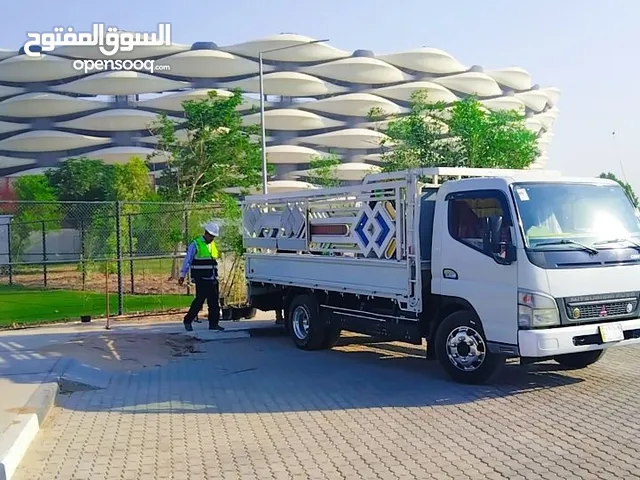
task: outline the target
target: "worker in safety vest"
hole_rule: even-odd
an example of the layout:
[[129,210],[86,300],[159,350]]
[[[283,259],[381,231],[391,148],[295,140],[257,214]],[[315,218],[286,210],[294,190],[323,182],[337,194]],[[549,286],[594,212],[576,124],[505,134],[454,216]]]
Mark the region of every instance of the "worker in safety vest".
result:
[[193,331],[192,323],[196,318],[206,299],[208,307],[209,330],[225,330],[219,325],[220,317],[218,271],[217,262],[219,255],[214,239],[219,235],[219,226],[215,223],[209,223],[205,225],[203,235],[197,238],[189,245],[180,275],[179,284],[182,285],[188,271],[196,287],[196,295],[184,320],[185,330]]

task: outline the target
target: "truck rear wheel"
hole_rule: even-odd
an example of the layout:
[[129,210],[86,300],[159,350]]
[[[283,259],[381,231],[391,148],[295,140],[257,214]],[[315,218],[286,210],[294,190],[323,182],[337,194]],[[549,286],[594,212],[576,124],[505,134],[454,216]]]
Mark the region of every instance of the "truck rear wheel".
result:
[[570,354],[560,355],[553,357],[555,361],[562,366],[569,369],[581,369],[593,364],[600,360],[604,356],[605,350],[595,350],[593,351],[589,351]]
[[472,384],[477,384],[486,382],[493,377],[505,362],[505,357],[493,354],[488,349],[485,335],[482,326],[476,316],[468,311],[460,311],[447,316],[438,327],[435,340],[436,355],[440,364],[453,379],[461,383]]
[[305,350],[313,350],[325,348],[327,326],[320,313],[318,302],[313,295],[299,295],[293,299],[288,309],[288,329],[294,342],[298,348]]

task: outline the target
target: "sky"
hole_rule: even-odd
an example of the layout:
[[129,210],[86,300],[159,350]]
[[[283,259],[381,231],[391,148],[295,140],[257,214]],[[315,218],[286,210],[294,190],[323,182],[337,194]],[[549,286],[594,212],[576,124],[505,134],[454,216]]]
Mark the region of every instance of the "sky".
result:
[[377,54],[392,53],[427,46],[445,50],[466,65],[480,65],[487,69],[518,66],[530,72],[536,85],[560,87],[559,115],[554,126],[548,168],[561,170],[565,174],[594,176],[606,170],[626,179],[640,192],[640,123],[637,116],[640,111],[640,55],[639,0],[543,0],[529,1],[507,0],[319,0],[115,0],[101,1],[71,0],[59,1],[31,0],[27,4],[20,2],[4,2],[0,18],[0,48],[17,49],[27,40],[27,32],[51,32],[54,26],[71,26],[77,31],[89,31],[91,23],[105,23],[128,31],[156,31],[158,22],[172,23],[172,41],[189,45],[196,41],[212,41],[224,46],[281,33],[296,33],[319,39],[328,38],[331,45],[349,51],[366,48]]

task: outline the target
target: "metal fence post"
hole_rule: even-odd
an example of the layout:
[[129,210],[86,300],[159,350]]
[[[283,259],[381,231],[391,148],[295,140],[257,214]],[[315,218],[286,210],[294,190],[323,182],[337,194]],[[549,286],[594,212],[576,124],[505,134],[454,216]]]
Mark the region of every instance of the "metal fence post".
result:
[[128,215],[128,234],[129,254],[130,262],[129,260],[130,274],[131,293],[134,294],[135,292],[134,272],[133,249],[133,242],[132,219],[132,215]]
[[43,271],[43,281],[44,287],[47,287],[48,282],[47,269],[47,261],[46,234],[46,222],[42,220],[42,249]]
[[9,281],[9,285],[13,285],[13,276],[12,253],[11,230],[11,224],[10,221],[7,225],[7,234],[8,258],[9,266],[8,264]]
[[86,291],[86,265],[84,257],[85,257],[85,233],[84,220],[80,219],[80,257],[82,276],[82,291]]
[[118,315],[123,315],[123,294],[122,261],[122,243],[121,238],[122,234],[121,229],[121,202],[117,200],[116,205],[116,246],[117,268],[118,296]]

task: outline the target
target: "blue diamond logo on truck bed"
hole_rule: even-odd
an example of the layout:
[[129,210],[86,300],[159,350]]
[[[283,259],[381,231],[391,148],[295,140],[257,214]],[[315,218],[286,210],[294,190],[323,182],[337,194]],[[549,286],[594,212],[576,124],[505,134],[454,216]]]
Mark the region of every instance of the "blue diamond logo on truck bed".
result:
[[380,227],[380,232],[375,241],[378,247],[382,247],[390,231],[390,229],[382,214],[378,212],[375,216],[375,218]]
[[369,217],[367,215],[366,211],[363,211],[362,215],[356,226],[354,230],[360,239],[363,246],[365,247],[369,244],[370,240],[365,230],[366,225],[369,221]]

